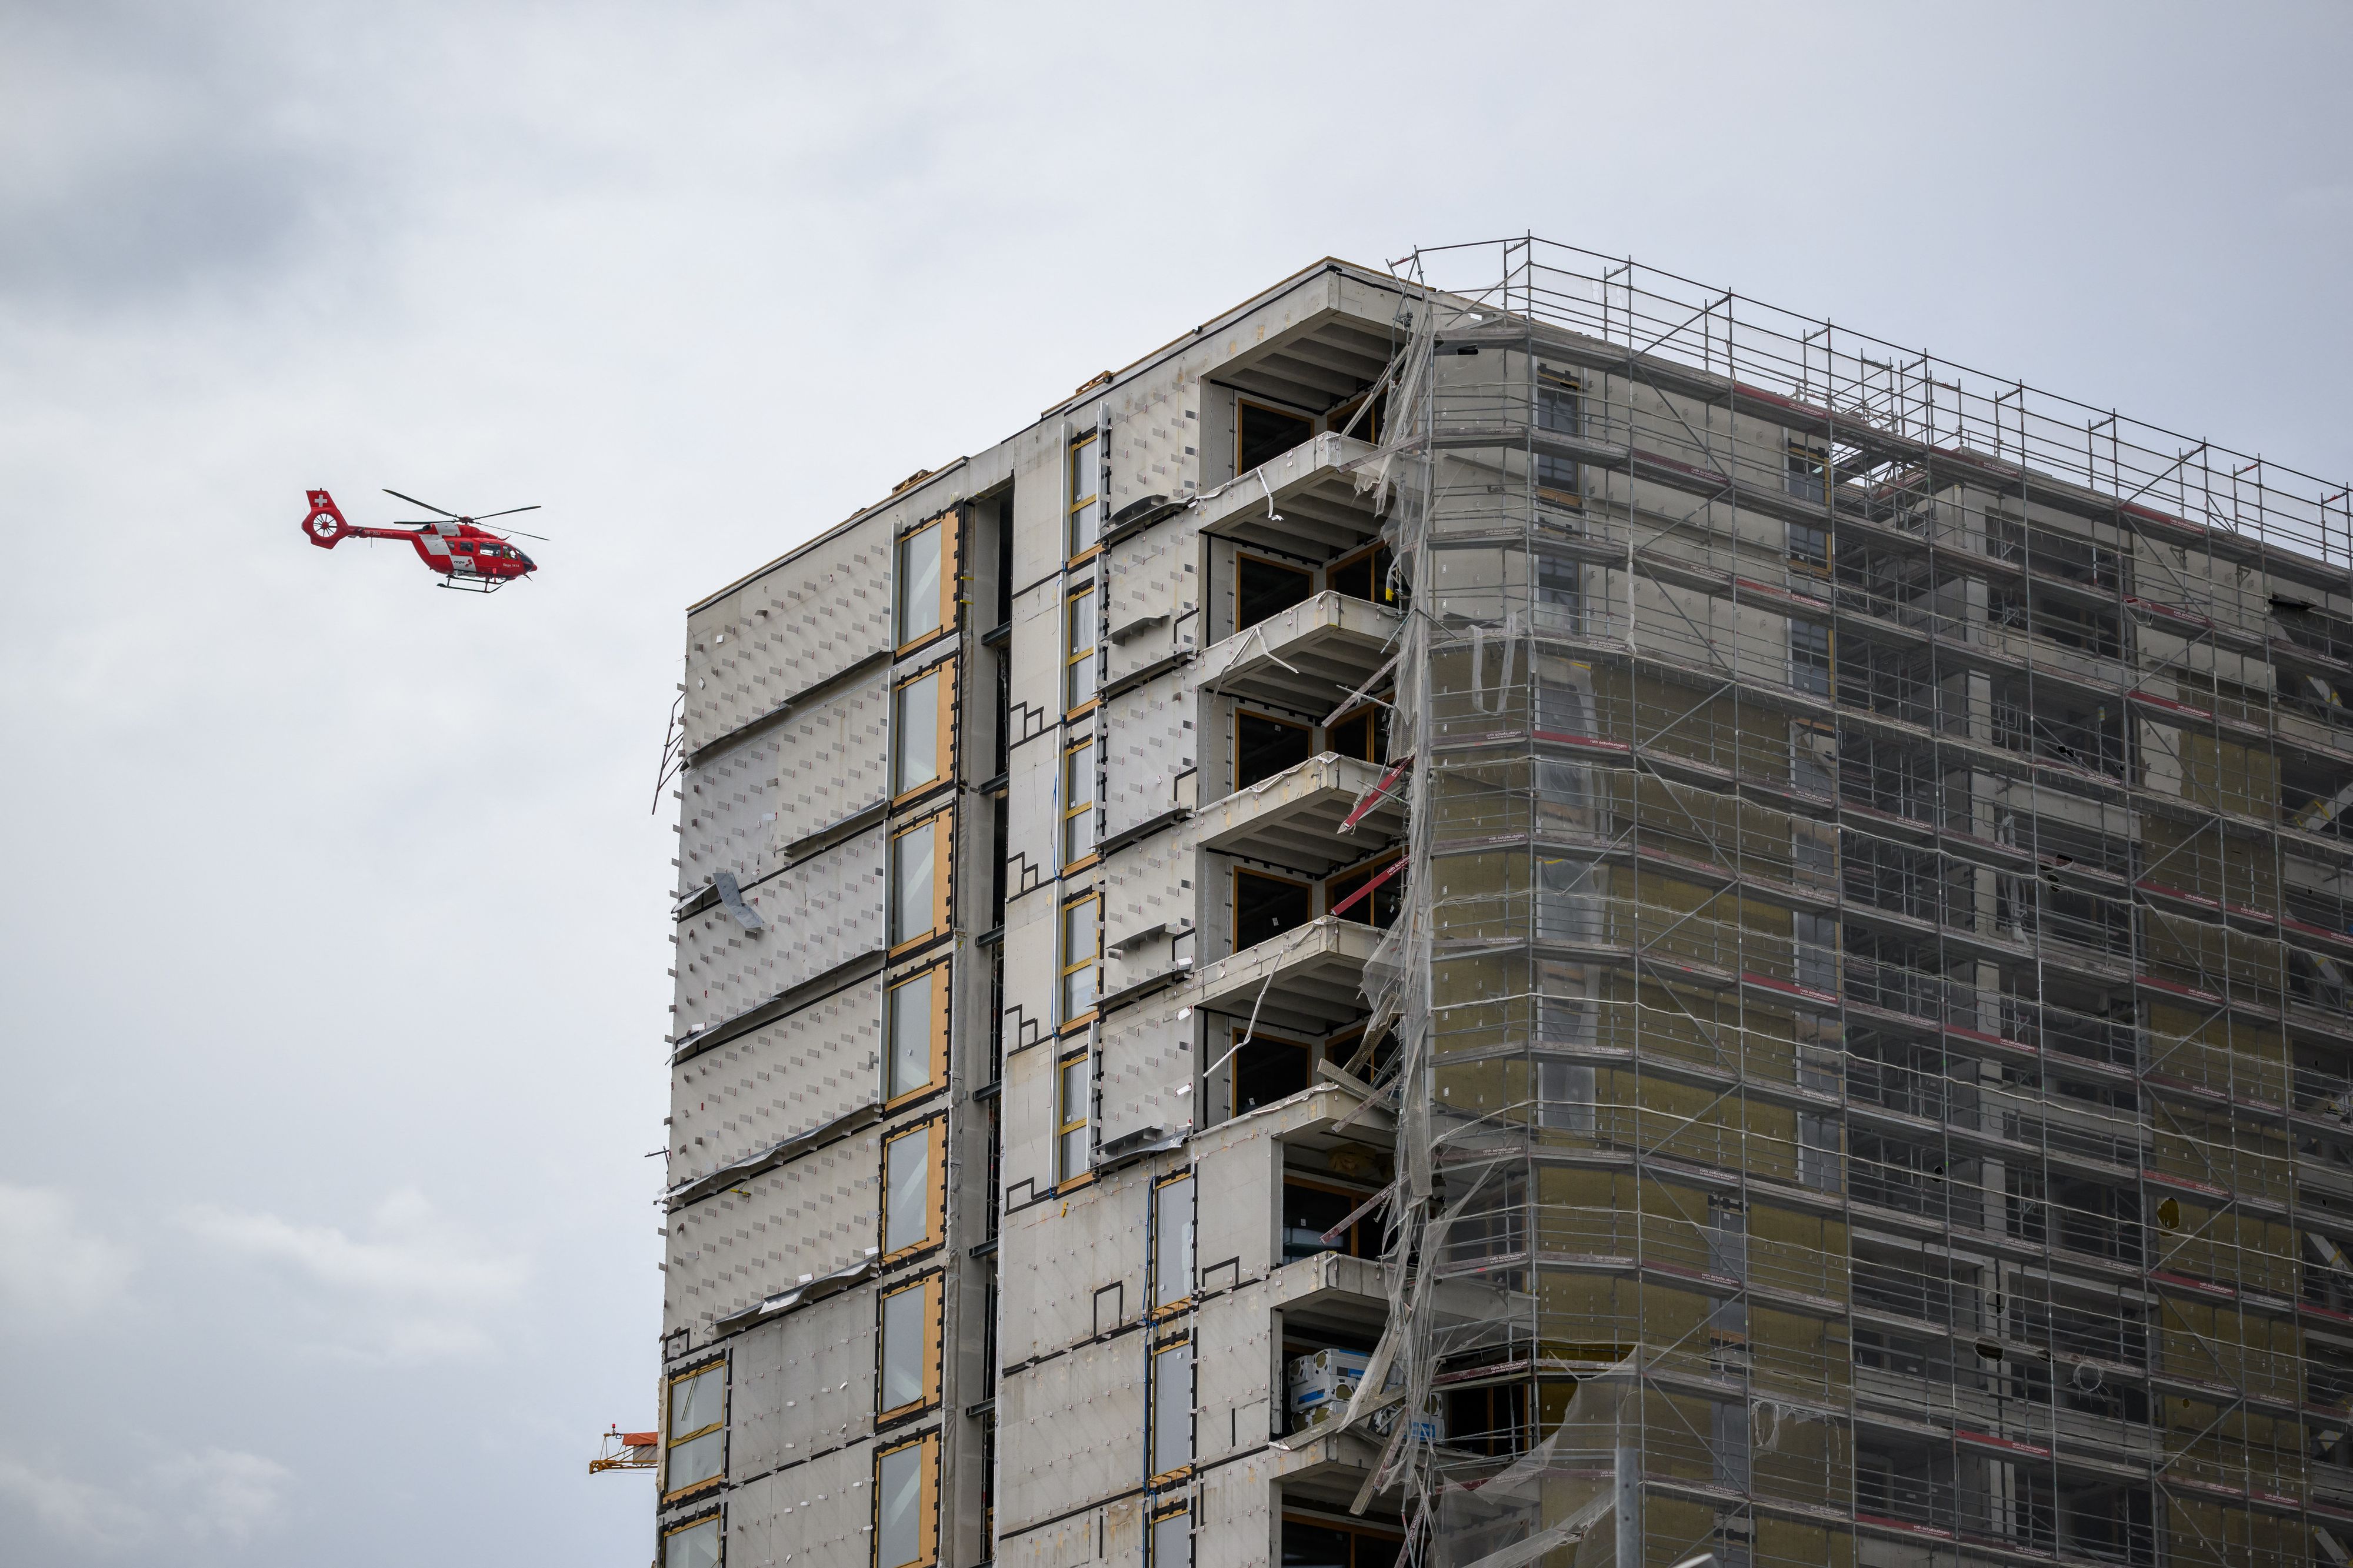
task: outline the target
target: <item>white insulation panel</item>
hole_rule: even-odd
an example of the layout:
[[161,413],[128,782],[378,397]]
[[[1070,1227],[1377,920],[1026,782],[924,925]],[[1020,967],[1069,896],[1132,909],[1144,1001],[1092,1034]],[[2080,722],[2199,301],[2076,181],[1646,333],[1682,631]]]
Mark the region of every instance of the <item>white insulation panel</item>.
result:
[[748,932],[723,906],[713,905],[679,924],[677,1028],[682,1032],[735,1016],[851,959],[883,946],[884,834],[879,826],[821,852],[744,891],[744,901],[761,915],[765,930]]
[[736,1490],[729,1500],[725,1562],[733,1568],[790,1563],[793,1568],[871,1568],[872,1445],[864,1443],[762,1478]]
[[877,1299],[871,1289],[860,1289],[829,1298],[746,1332],[731,1352],[730,1473],[748,1477],[803,1461],[872,1434]]
[[880,1130],[870,1128],[670,1215],[663,1332],[687,1328],[706,1334],[713,1320],[755,1304],[810,1276],[828,1273],[863,1258],[879,1245]]
[[672,1075],[670,1185],[692,1181],[822,1124],[874,1098],[878,1092],[882,980],[878,975],[707,1051],[681,1065]]
[[757,575],[690,615],[683,716],[686,750],[691,753],[776,710],[790,698],[888,647],[892,622],[891,573],[892,539],[889,518],[879,515],[812,546],[786,565]]
[[1146,1335],[1133,1333],[1083,1346],[1003,1380],[999,1388],[999,1490],[997,1507],[1000,1530],[1010,1531],[1132,1489],[1143,1470]]

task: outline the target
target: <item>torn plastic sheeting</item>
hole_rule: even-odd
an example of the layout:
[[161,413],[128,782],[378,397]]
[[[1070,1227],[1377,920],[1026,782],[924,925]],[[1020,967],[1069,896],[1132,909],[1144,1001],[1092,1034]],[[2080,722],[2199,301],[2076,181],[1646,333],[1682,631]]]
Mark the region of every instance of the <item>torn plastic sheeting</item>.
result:
[[880,1269],[875,1258],[871,1256],[847,1267],[816,1278],[791,1289],[770,1296],[754,1307],[716,1320],[713,1324],[714,1331],[723,1334],[837,1293],[875,1274]]
[[744,901],[736,878],[732,871],[722,869],[713,876],[713,886],[722,903],[746,932],[756,932],[764,929],[765,923],[761,916]]

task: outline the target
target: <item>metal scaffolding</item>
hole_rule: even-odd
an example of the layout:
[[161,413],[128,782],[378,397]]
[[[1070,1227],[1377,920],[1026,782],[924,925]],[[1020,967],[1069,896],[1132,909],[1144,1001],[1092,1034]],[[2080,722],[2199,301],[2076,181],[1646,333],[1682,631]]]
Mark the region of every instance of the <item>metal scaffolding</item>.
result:
[[2353,1544],[2353,521],[2346,489],[1651,269],[1531,238],[1416,253],[1401,271],[1426,293],[1389,379],[1380,455],[1364,467],[1410,608],[1399,635],[1389,759],[1409,779],[1411,886],[1365,982],[1400,1129],[1385,1264],[1391,1322],[1344,1420],[1374,1422],[1388,1446],[1358,1503],[1401,1485],[1419,1560],[1439,1564],[1885,1564],[2063,1562],[2178,1568],[2347,1563]]

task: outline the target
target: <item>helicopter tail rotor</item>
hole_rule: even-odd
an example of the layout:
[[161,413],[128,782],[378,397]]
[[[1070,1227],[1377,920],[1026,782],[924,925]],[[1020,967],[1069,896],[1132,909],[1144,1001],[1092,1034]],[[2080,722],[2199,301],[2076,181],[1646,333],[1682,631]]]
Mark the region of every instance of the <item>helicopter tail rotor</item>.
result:
[[322,489],[307,491],[310,510],[302,523],[303,531],[314,545],[330,549],[353,531],[329,493]]

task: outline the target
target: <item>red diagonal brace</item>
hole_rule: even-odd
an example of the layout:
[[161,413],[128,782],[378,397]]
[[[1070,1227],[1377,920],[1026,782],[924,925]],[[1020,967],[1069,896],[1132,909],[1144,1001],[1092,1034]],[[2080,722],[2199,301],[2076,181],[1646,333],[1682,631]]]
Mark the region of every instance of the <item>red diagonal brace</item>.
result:
[[1331,916],[1339,916],[1377,889],[1403,868],[1407,862],[1405,857],[1401,855],[1383,870],[1328,911]]
[[1350,831],[1378,802],[1411,763],[1413,757],[1409,754],[1393,765],[1369,793],[1354,807],[1342,825],[1342,831]]

